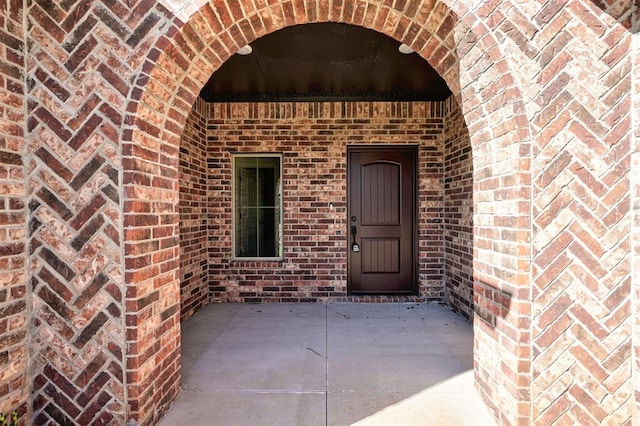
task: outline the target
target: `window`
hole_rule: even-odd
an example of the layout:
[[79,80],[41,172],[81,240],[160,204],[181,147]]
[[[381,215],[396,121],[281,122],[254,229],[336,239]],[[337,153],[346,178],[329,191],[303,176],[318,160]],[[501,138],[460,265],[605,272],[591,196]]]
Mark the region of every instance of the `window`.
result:
[[233,160],[234,229],[234,256],[238,258],[282,258],[282,208],[281,156],[272,154],[263,155],[234,155]]

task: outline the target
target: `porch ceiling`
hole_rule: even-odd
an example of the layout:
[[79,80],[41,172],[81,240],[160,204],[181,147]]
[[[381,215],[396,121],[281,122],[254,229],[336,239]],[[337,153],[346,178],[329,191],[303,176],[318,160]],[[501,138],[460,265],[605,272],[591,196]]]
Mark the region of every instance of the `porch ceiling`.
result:
[[361,100],[434,101],[446,99],[451,92],[444,81],[433,68],[416,53],[403,54],[398,51],[400,43],[385,35],[365,28],[339,23],[322,23],[292,26],[265,36],[251,43],[252,53],[245,56],[235,54],[216,71],[201,91],[200,96],[205,100],[211,102],[318,100]]

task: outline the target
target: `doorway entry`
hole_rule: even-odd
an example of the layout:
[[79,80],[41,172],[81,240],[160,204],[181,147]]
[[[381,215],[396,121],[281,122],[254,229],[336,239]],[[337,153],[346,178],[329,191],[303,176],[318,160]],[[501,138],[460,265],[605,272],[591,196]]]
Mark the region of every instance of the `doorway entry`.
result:
[[348,228],[349,232],[348,257],[348,291],[352,294],[417,294],[416,275],[416,190],[417,146],[365,146],[361,147],[349,147],[347,152],[348,172]]

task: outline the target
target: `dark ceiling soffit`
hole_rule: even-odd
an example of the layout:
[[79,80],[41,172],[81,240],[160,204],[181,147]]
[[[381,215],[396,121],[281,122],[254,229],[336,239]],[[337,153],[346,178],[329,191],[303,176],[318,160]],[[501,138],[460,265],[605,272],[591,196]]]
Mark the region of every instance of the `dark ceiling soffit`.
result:
[[235,54],[216,71],[199,94],[207,102],[278,102],[309,101],[440,101],[449,97],[451,93],[445,82],[431,66],[415,53],[404,55],[398,51],[399,42],[375,31],[351,25],[334,23],[300,25],[286,28],[263,37],[252,43],[253,53],[246,56]]

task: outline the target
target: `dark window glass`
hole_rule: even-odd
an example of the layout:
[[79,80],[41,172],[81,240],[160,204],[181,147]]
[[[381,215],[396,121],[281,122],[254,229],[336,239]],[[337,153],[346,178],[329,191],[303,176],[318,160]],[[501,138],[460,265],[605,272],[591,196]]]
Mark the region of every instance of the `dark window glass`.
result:
[[255,157],[243,156],[236,156],[234,163],[234,188],[235,212],[234,217],[235,257],[266,258],[281,257],[282,253],[281,196],[281,176],[280,157],[274,156]]

